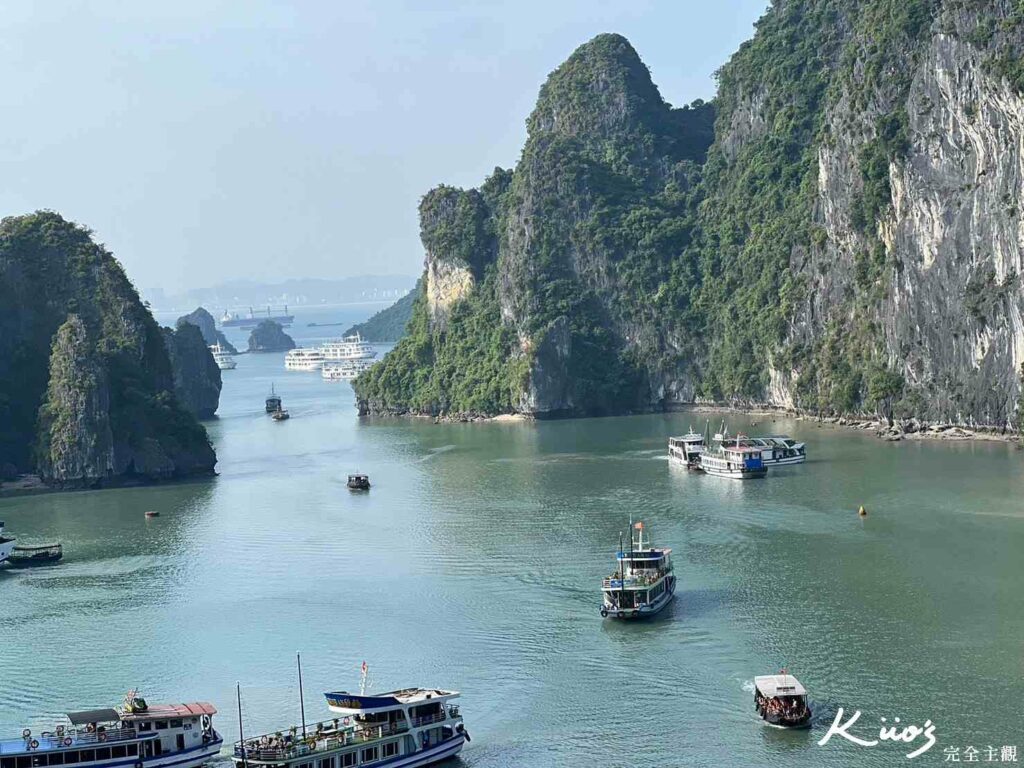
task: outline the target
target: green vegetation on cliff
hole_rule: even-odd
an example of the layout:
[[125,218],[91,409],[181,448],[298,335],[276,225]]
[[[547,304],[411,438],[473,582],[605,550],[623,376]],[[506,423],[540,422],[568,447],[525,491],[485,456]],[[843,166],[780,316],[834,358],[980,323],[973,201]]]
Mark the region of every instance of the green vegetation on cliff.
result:
[[[995,424],[1012,414],[1018,384],[1012,367],[1013,305],[1022,299],[1014,268],[1017,211],[1007,187],[1020,188],[1014,148],[1000,170],[981,160],[1005,152],[1007,131],[1019,133],[1019,120],[993,75],[1018,88],[1024,29],[1019,3],[948,0],[788,0],[774,3],[757,25],[757,32],[720,70],[716,101],[674,109],[664,102],[637,53],[621,35],[600,35],[576,50],[542,86],[519,164],[475,190],[436,189],[421,207],[421,233],[427,256],[423,298],[414,309],[417,344],[399,348],[355,386],[363,411],[522,411],[536,415],[620,412],[706,397],[736,402],[773,400],[811,410],[902,415],[976,413]],[[988,142],[983,150],[941,138],[950,124],[973,122],[987,93],[989,111],[970,135]],[[442,349],[466,347],[486,375],[469,365],[435,374]],[[1000,344],[976,351],[979,326]],[[935,274],[958,275],[952,297]],[[985,176],[1002,172],[1002,180],[986,190]],[[960,73],[953,83],[939,75],[947,69]],[[928,270],[939,253],[943,270]],[[966,211],[986,211],[971,221]]]
[[[157,477],[212,471],[216,460],[203,427],[176,402],[172,367],[161,331],[113,256],[92,240],[90,232],[47,211],[0,221],[0,465],[11,465],[22,471],[40,470],[48,480],[61,484],[91,484],[126,474]],[[109,451],[101,433],[107,428],[110,433]]]

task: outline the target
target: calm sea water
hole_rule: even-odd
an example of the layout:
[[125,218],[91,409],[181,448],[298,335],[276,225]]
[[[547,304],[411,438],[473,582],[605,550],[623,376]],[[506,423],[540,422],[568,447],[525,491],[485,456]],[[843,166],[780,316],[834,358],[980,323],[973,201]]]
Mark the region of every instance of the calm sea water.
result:
[[[0,572],[0,734],[44,728],[67,709],[116,703],[135,685],[152,701],[209,699],[221,708],[218,726],[235,736],[234,684],[241,682],[246,731],[273,730],[299,720],[294,653],[303,653],[307,718],[328,717],[320,691],[357,687],[360,662],[367,660],[375,689],[418,684],[458,688],[472,741],[459,760],[466,766],[885,766],[906,764],[907,746],[858,747],[838,739],[818,747],[838,707],[864,712],[854,732],[876,737],[880,719],[935,723],[938,744],[912,764],[941,764],[946,747],[985,747],[1017,744],[1024,760],[1024,660],[1024,455],[1004,444],[882,443],[868,436],[781,420],[756,427],[807,439],[811,461],[745,484],[690,474],[666,460],[666,439],[702,417],[665,415],[553,422],[437,425],[421,420],[358,420],[350,385],[283,370],[282,355],[242,356],[225,378],[219,418],[207,424],[219,457],[219,476],[211,482],[0,500],[0,519],[25,540],[61,539],[67,556],[57,568]],[[676,599],[660,618],[640,625],[601,621],[598,586],[630,517],[643,520],[657,543],[673,546],[681,585]],[[752,709],[752,678],[786,666],[810,688],[819,716],[810,732],[782,732],[761,726]],[[263,414],[263,400],[273,382],[294,418],[275,424]],[[369,472],[375,487],[366,496],[348,493],[344,477],[356,470]],[[307,329],[301,316],[294,335],[309,342],[342,329]],[[364,316],[374,308],[335,311]]]

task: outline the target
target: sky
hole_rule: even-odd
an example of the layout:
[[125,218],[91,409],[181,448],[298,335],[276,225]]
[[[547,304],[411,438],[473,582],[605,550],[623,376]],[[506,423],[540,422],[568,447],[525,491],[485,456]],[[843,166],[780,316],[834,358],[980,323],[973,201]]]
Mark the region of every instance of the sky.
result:
[[476,187],[495,166],[513,167],[525,141],[525,123],[543,81],[577,46],[603,31],[627,36],[649,68],[665,99],[676,106],[715,96],[714,72],[751,33],[768,0],[620,0],[539,0],[456,2],[369,0],[286,2],[203,0],[6,2],[0,20],[0,69],[6,73],[0,93],[0,216],[46,208],[87,226],[119,258],[137,287],[170,293],[242,277],[271,282],[292,277],[338,278],[366,274],[420,274],[423,259],[416,209],[421,196],[439,183]]

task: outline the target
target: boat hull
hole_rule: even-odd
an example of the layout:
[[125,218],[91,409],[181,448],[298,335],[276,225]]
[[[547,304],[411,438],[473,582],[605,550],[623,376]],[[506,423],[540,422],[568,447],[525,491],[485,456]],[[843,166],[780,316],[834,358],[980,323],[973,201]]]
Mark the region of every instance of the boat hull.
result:
[[14,539],[0,542],[0,564],[7,562],[12,550],[15,547],[16,543]]

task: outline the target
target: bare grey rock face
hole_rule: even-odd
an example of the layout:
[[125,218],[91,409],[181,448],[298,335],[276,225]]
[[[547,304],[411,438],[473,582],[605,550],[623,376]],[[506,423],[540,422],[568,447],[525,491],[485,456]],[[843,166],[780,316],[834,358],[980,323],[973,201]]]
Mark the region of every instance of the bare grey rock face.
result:
[[180,323],[176,331],[164,327],[163,333],[174,376],[174,389],[180,403],[188,410],[200,419],[208,419],[215,416],[219,403],[219,397],[222,387],[222,375],[198,326],[188,323]]

